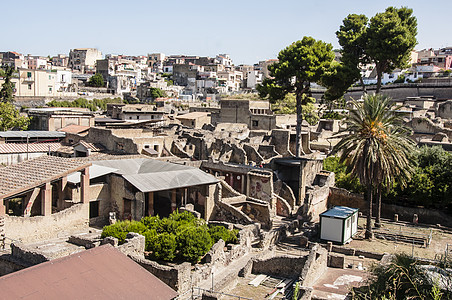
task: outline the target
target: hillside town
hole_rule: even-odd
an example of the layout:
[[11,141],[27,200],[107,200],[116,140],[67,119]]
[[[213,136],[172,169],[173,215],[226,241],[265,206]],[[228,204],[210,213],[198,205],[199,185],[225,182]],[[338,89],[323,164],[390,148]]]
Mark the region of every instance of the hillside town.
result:
[[[416,31],[408,46],[384,62],[370,50],[351,58],[355,44],[341,41],[341,31],[350,32],[346,17],[337,34],[342,49],[332,49],[332,45],[306,37],[282,50],[277,58],[236,65],[229,53],[213,56],[154,53],[136,55],[104,53],[98,48],[73,48],[64,54],[41,56],[20,53],[10,49],[0,54],[0,298],[10,299],[228,299],[452,299],[452,47],[416,49]],[[408,8],[388,8],[385,12],[416,19]],[[308,62],[296,60],[299,54]]]

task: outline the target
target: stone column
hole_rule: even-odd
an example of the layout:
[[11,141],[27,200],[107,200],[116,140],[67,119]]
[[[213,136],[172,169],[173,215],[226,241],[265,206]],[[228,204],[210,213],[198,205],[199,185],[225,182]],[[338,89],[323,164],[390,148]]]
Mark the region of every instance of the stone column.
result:
[[220,190],[221,186],[220,183],[216,183],[218,184],[210,184],[208,187],[208,194],[205,200],[205,215],[203,216],[205,220],[209,220],[213,213],[216,201],[218,201],[221,197]]
[[46,183],[42,189],[41,187],[41,215],[46,216],[50,216],[52,213],[52,188],[50,182]]
[[148,212],[147,212],[149,216],[153,216],[154,214],[154,192],[149,192],[148,195]]
[[4,205],[4,201],[3,198],[0,198],[0,217],[2,217],[6,215],[6,210]]
[[89,178],[89,168],[87,167],[81,171],[81,195],[81,202],[84,203],[89,203],[89,185],[90,187]]
[[63,176],[65,177],[62,177],[58,185],[58,195],[57,206],[58,210],[62,210],[64,207],[64,199],[65,201],[64,191],[66,187],[67,183],[67,176]]
[[297,205],[301,205],[304,203],[306,191],[306,177],[305,170],[306,162],[301,160],[300,162],[299,179],[299,195],[297,201]]
[[177,207],[177,202],[176,197],[177,189],[173,189],[171,193],[171,211],[175,211]]

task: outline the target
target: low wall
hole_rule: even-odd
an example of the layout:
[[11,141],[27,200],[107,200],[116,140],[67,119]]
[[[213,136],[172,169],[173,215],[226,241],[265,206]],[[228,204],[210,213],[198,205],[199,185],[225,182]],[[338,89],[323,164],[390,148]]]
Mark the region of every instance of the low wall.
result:
[[24,243],[31,243],[37,241],[56,238],[62,233],[70,233],[84,230],[88,228],[89,224],[89,205],[83,204],[75,204],[69,208],[49,216],[20,217],[12,216],[5,216],[5,236],[13,240],[18,240]]
[[327,250],[317,244],[315,244],[312,248],[308,256],[303,268],[301,272],[300,281],[300,285],[304,287],[311,287],[320,276],[326,272],[327,268],[328,253]]
[[320,187],[315,185],[314,188],[309,189],[306,191],[306,195],[303,208],[303,214],[307,219],[308,221],[313,222],[319,222],[319,215],[327,210],[328,205],[328,201],[330,190],[328,186],[324,186]]
[[213,216],[210,220],[213,221],[225,221],[244,225],[253,224],[253,220],[244,213],[231,205],[228,204],[221,201],[217,201],[215,205]]
[[191,267],[190,263],[183,263],[174,267],[166,266],[160,264],[154,261],[148,260],[138,256],[130,256],[133,260],[139,264],[148,271],[157,277],[180,294],[182,294],[187,291],[191,289]]
[[251,272],[255,274],[263,274],[279,276],[291,278],[292,277],[298,277],[301,273],[307,259],[307,256],[298,257],[288,256],[278,256],[267,259],[259,259],[253,260],[252,270]]
[[[382,203],[381,210],[381,217],[393,220],[394,214],[397,214],[400,221],[412,222],[414,214],[417,214],[419,223],[430,224],[434,225],[439,224],[449,227],[452,227],[452,216],[444,213],[444,212],[433,209],[429,209],[413,207],[407,207],[390,204]],[[363,195],[355,194],[340,188],[330,187],[330,195],[328,199],[328,206],[335,206],[339,205],[357,208],[366,215],[368,211],[368,204],[364,199]],[[376,205],[373,206],[373,215],[375,215],[376,209]]]

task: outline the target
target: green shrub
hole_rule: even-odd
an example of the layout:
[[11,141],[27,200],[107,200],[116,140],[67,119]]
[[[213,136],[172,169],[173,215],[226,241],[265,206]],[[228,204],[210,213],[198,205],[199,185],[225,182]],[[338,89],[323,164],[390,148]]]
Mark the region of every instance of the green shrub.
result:
[[147,230],[141,234],[145,237],[145,251],[152,251],[153,238],[156,236],[157,236],[157,231],[154,229],[149,229],[151,230]]
[[182,225],[177,222],[168,218],[163,218],[165,219],[162,219],[157,230],[158,233],[167,233],[176,234],[178,231],[179,233],[179,227]]
[[226,244],[238,242],[237,241],[237,236],[238,230],[229,230],[222,226],[213,226],[209,228],[209,233],[213,242],[214,243],[218,242],[221,238]]
[[135,232],[141,234],[148,229],[144,224],[140,223],[142,222],[125,220],[126,221],[120,221],[114,224],[110,225],[104,227],[100,238],[104,238],[109,236],[117,238],[120,244],[124,243],[128,232]]
[[199,259],[209,251],[212,245],[212,240],[209,233],[207,228],[204,226],[199,227],[189,227],[185,230],[178,234],[176,238],[177,244],[177,248],[179,252],[180,257],[186,261],[195,263],[199,261]]
[[129,232],[133,232],[141,234],[147,230],[148,228],[142,223],[138,221],[124,221],[129,223],[126,228],[126,231]]
[[172,261],[175,257],[176,249],[176,239],[174,235],[169,233],[163,233],[157,235],[153,237],[149,243],[149,250],[152,251],[152,257],[156,259],[168,261]]
[[110,237],[108,236],[117,238],[120,244],[124,243],[126,237],[128,232],[126,230],[127,225],[129,225],[125,223],[130,221],[120,221],[116,223],[111,225],[109,225],[104,227],[101,236],[101,238]]
[[360,183],[358,178],[353,176],[349,171],[348,173],[345,163],[341,163],[339,157],[335,156],[331,156],[326,158],[323,162],[323,166],[324,170],[330,171],[335,173],[335,186],[346,189],[352,192],[357,193],[361,193],[364,191],[364,187]]
[[144,224],[148,229],[153,229],[158,230],[156,229],[160,227],[161,220],[159,216],[146,216],[148,217],[143,217],[140,222]]

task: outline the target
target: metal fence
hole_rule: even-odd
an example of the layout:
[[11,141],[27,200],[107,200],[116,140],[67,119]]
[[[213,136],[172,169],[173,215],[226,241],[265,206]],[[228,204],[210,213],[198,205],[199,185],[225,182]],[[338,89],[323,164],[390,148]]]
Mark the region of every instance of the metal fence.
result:
[[190,299],[201,299],[204,292],[217,295],[220,296],[226,296],[234,299],[243,300],[253,300],[253,299],[236,295],[210,290],[201,288],[199,287],[192,287],[192,289],[179,296],[177,299],[179,300]]

